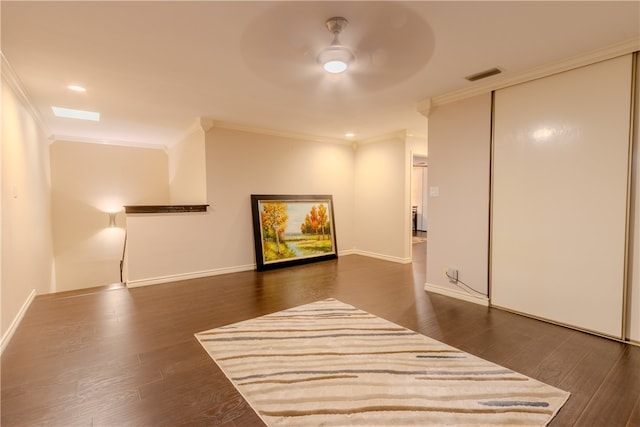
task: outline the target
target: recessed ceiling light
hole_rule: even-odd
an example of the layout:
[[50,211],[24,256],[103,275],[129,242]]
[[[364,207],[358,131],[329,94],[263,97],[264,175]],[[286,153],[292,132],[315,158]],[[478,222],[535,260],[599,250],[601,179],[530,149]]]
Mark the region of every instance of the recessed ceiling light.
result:
[[100,121],[100,113],[96,112],[81,110],[71,109],[60,107],[52,106],[52,109],[56,117],[68,118],[85,120],[96,121]]
[[345,137],[350,138],[354,137],[356,135],[352,132],[347,132],[346,134],[345,132]]
[[82,87],[83,86],[74,85],[71,85],[67,86],[67,88],[73,91],[80,92],[86,92],[86,88]]

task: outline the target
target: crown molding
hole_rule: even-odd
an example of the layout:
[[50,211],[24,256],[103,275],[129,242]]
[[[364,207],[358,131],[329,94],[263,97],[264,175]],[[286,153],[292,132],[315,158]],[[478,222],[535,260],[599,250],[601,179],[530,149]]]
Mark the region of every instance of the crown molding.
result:
[[201,117],[197,117],[192,124],[187,129],[183,134],[182,137],[174,141],[167,146],[167,149],[171,149],[179,144],[191,135],[192,133],[201,131],[201,132],[205,133],[211,129],[215,122],[211,119]]
[[243,124],[217,120],[210,120],[211,127],[226,129],[272,136],[294,139],[318,142],[345,145],[351,145],[353,141],[349,140],[326,137],[312,135],[273,129],[259,127]]
[[2,77],[8,85],[13,91],[45,135],[48,135],[48,139],[51,139],[51,131],[42,119],[39,112],[32,102],[11,64],[10,64],[2,51],[0,51],[0,61],[1,59],[0,73]]
[[57,141],[63,141],[87,143],[97,144],[101,145],[120,146],[134,148],[159,149],[164,151],[168,151],[168,147],[164,145],[121,140],[105,139],[67,135],[51,135],[49,138],[52,144]]
[[205,133],[211,129],[214,125],[215,121],[212,119],[200,117],[197,117],[194,121],[192,125],[189,127],[185,133],[185,137],[189,135],[195,131],[204,131]]
[[417,107],[417,111],[423,115],[428,118],[432,110],[433,106],[432,98],[428,98],[418,102]]
[[405,142],[409,133],[405,130],[399,130],[389,133],[380,135],[373,137],[360,140],[356,141],[358,145],[364,145],[372,143],[391,141],[395,140],[399,142]]
[[473,86],[425,99],[418,103],[417,110],[421,113],[427,115],[436,107],[507,87],[566,71],[639,51],[640,51],[640,38],[634,38],[586,53],[574,56],[539,66],[524,72],[496,79],[492,79]]
[[208,131],[212,128],[214,127],[215,122],[213,119],[207,118],[199,117],[198,120],[200,128],[206,133]]

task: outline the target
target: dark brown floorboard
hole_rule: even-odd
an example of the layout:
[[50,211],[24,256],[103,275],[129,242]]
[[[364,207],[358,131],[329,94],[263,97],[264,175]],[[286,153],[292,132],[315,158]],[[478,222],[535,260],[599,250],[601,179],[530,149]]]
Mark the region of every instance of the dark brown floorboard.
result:
[[263,425],[257,416],[194,338],[194,333],[330,297],[335,298],[486,359],[573,393],[551,426],[640,426],[640,348],[635,347],[509,313],[425,292],[425,244],[415,244],[413,265],[402,265],[354,255],[335,260],[267,272],[246,272],[133,289],[111,287],[36,297],[1,358],[1,426],[51,425],[56,426],[168,426],[181,425],[237,427]]

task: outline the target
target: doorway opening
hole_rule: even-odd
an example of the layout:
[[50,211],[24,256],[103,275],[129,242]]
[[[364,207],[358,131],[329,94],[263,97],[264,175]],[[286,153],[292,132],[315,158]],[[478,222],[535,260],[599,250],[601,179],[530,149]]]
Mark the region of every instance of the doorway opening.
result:
[[413,170],[412,171],[411,201],[412,213],[412,258],[415,263],[416,257],[420,257],[419,261],[423,261],[426,252],[427,230],[427,214],[428,192],[428,160],[426,156],[414,154],[412,161]]

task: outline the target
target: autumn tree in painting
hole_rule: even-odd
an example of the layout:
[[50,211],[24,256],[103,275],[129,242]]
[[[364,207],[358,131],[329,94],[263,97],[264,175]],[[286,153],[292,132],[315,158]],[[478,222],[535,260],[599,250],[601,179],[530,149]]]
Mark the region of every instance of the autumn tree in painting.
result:
[[287,210],[287,205],[284,203],[263,203],[263,211],[261,215],[261,219],[263,230],[265,231],[265,235],[271,235],[274,237],[276,244],[277,252],[281,254],[280,241],[280,235],[284,233],[286,227],[286,223],[288,219]]
[[321,204],[318,209],[318,213],[319,227],[321,231],[322,235],[322,239],[324,240],[325,236],[325,229],[328,222],[327,211],[327,210],[326,206]]
[[304,222],[301,226],[301,232],[304,234],[318,234],[318,240],[321,234],[323,241],[325,238],[325,234],[329,233],[329,227],[327,209],[325,205],[321,204],[318,207],[314,205],[306,216]]

